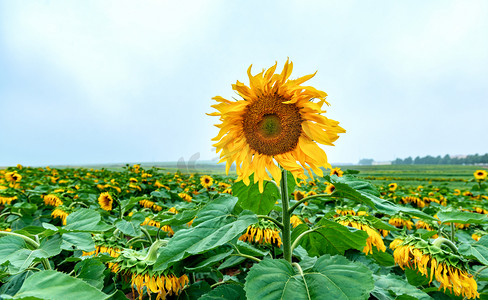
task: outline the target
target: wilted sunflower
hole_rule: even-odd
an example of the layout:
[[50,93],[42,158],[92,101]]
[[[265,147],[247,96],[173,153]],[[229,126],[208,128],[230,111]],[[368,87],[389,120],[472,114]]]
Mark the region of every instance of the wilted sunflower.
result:
[[363,251],[366,255],[373,254],[373,245],[377,248],[378,251],[386,252],[386,247],[380,234],[376,229],[374,229],[368,220],[361,217],[355,216],[348,215],[342,216],[334,219],[334,221],[342,225],[352,227],[364,231],[369,235],[366,241],[366,245],[363,249]]
[[191,196],[185,193],[178,193],[178,196],[184,200],[188,202],[191,202],[192,198]]
[[477,291],[477,284],[472,275],[467,270],[463,262],[461,257],[443,250],[435,245],[431,245],[419,238],[412,236],[405,238],[398,238],[391,242],[389,247],[394,250],[393,254],[395,263],[399,265],[403,270],[406,267],[413,269],[417,269],[422,275],[430,279],[429,284],[435,278],[440,284],[439,289],[448,290],[458,296],[463,296],[469,299],[480,297]]
[[63,205],[63,203],[58,196],[51,194],[49,194],[43,197],[43,198],[45,205],[58,206]]
[[66,219],[69,214],[69,213],[60,208],[56,208],[51,214],[52,217],[54,218],[58,218],[62,220],[62,224],[65,225],[66,225]]
[[211,176],[205,175],[201,177],[200,180],[201,185],[205,188],[208,188],[212,186],[213,184],[213,178]]
[[[316,73],[293,80],[289,80],[294,65],[287,60],[281,74],[275,74],[276,64],[267,70],[255,75],[250,74],[252,65],[248,68],[249,87],[238,81],[232,87],[244,100],[230,101],[219,96],[212,98],[219,103],[212,106],[219,111],[209,114],[220,117],[221,124],[215,125],[220,129],[219,134],[212,141],[219,141],[214,145],[221,158],[220,162],[225,161],[227,174],[231,166],[235,161],[238,180],[242,180],[247,186],[250,182],[249,176],[254,174],[254,183],[259,182],[259,190],[263,192],[263,181],[271,179],[266,172],[266,168],[277,183],[281,180],[281,171],[277,164],[292,173],[295,178],[306,179],[305,168],[312,177],[312,171],[323,177],[323,173],[320,167],[331,168],[325,153],[316,143],[333,146],[333,142],[338,139],[338,134],[346,131],[340,127],[338,122],[327,118],[320,114],[325,112],[322,108],[324,103],[328,104],[325,100],[327,94],[310,86],[300,86],[306,81],[312,78]],[[312,99],[319,99],[313,103]]]
[[8,204],[10,205],[12,201],[17,199],[17,196],[11,197],[4,197],[0,196],[0,204],[5,205],[3,204]]
[[484,170],[478,170],[474,172],[474,176],[476,180],[483,180],[487,178],[488,174],[488,172]]
[[108,211],[112,210],[113,199],[111,196],[108,192],[103,192],[105,193],[101,193],[98,199],[98,201],[102,209]]
[[251,243],[262,244],[274,245],[280,247],[282,243],[281,238],[279,234],[279,230],[271,221],[265,220],[260,220],[257,224],[249,225],[245,233],[238,239],[245,242],[247,241]]

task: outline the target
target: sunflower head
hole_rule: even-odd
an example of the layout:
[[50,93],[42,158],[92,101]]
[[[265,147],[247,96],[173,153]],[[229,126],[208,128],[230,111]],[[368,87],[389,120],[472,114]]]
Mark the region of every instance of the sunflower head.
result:
[[[267,169],[277,183],[281,180],[281,173],[278,165],[291,172],[295,178],[306,179],[305,170],[312,176],[312,171],[323,177],[321,167],[330,168],[325,152],[316,143],[333,146],[333,142],[338,139],[338,134],[346,131],[338,126],[338,122],[324,117],[322,108],[327,94],[310,86],[300,85],[311,78],[316,74],[309,75],[293,80],[289,79],[294,65],[287,60],[281,73],[275,74],[276,65],[255,75],[251,75],[251,66],[248,70],[249,87],[238,81],[232,87],[241,96],[242,100],[230,101],[219,96],[212,98],[219,103],[212,106],[219,111],[209,114],[220,117],[221,124],[216,125],[220,130],[219,134],[212,140],[217,141],[215,146],[221,157],[221,162],[227,162],[227,173],[231,165],[235,162],[238,180],[243,180],[246,185],[250,183],[249,176],[254,174],[254,183],[259,182],[260,191],[263,192],[263,181],[271,179],[266,171]],[[312,101],[318,99],[317,103]]]
[[102,192],[104,193],[101,193],[98,199],[98,201],[102,209],[108,211],[112,210],[113,199],[111,195],[107,192]]
[[485,180],[487,178],[488,174],[488,172],[485,170],[478,170],[474,172],[474,176],[476,180]]
[[213,184],[213,178],[211,176],[205,175],[201,177],[200,180],[201,185],[205,188],[210,188]]
[[337,175],[335,176],[342,177],[344,173],[339,167],[338,167],[331,169],[330,174],[330,176]]
[[393,191],[392,192],[396,190],[398,186],[397,183],[391,183],[388,185],[389,191]]
[[335,190],[335,186],[329,183],[326,188],[325,191],[328,194],[332,194]]
[[15,172],[9,172],[5,173],[5,179],[9,182],[14,183],[19,182],[22,178],[22,176],[14,171]]

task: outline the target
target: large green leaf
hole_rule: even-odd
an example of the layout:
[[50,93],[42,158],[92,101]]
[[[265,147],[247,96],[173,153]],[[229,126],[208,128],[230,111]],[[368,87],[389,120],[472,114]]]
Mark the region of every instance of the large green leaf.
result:
[[269,259],[265,259],[251,268],[246,278],[245,289],[248,299],[272,300],[279,299],[292,299],[296,300],[307,299],[333,299],[338,300],[361,299],[367,299],[374,286],[372,274],[368,268],[359,263],[354,263],[341,256],[332,256],[326,255],[319,258],[312,268],[301,273],[294,269],[293,265],[282,259],[277,260]]
[[89,258],[82,261],[76,264],[74,269],[77,274],[77,278],[82,279],[89,284],[98,289],[102,289],[104,281],[104,275],[105,265],[101,262],[93,258]]
[[71,299],[82,300],[107,299],[110,295],[105,294],[99,290],[80,279],[75,278],[63,273],[51,270],[41,271],[34,274],[25,280],[20,290],[15,294],[14,299],[20,299],[32,297],[40,299],[60,300]]
[[62,235],[63,242],[61,248],[65,250],[81,250],[86,252],[90,252],[95,250],[95,245],[91,233],[85,232],[67,232]]
[[337,195],[339,195],[368,205],[375,209],[379,212],[390,215],[394,215],[403,212],[424,219],[436,221],[438,220],[419,210],[405,206],[398,206],[393,203],[379,197],[374,194],[372,194],[370,189],[356,189],[359,184],[357,180],[353,181],[345,179],[342,177],[336,177],[334,176],[330,178],[332,183],[335,187]]
[[280,198],[280,192],[276,185],[269,181],[264,181],[264,189],[263,193],[260,193],[258,183],[254,184],[252,176],[250,177],[251,183],[247,186],[242,182],[244,181],[239,181],[233,184],[232,189],[233,195],[239,198],[238,204],[241,208],[249,210],[257,214],[267,215],[271,211],[275,204],[276,200]]
[[177,298],[177,300],[192,300],[197,299],[201,296],[207,292],[211,291],[210,285],[205,281],[197,281],[184,289]]
[[389,274],[387,275],[373,275],[375,282],[375,287],[371,294],[379,299],[392,299],[390,300],[399,299],[396,297],[404,296],[408,296],[413,297],[412,299],[426,300],[433,299],[432,297],[413,286],[407,282],[402,278],[396,275]]
[[231,250],[211,256],[204,260],[200,262],[194,267],[185,267],[186,270],[190,272],[198,272],[207,271],[214,265],[224,259],[228,257],[232,254],[234,250],[230,249]]
[[213,201],[213,206],[208,205],[207,210],[203,209],[197,216],[195,221],[199,220],[198,225],[191,228],[178,231],[170,240],[167,246],[160,249],[158,257],[154,267],[155,270],[164,270],[173,262],[179,261],[188,256],[194,254],[199,254],[218,247],[240,236],[247,227],[258,222],[256,215],[249,211],[243,211],[239,216],[235,216],[230,213],[237,200],[233,197],[222,197]]
[[91,232],[96,231],[106,231],[113,227],[107,224],[102,222],[100,214],[94,210],[82,208],[68,215],[66,219],[67,224],[64,228],[65,230],[80,231],[87,231]]
[[[323,218],[314,226],[317,228],[315,232],[309,233],[302,238],[299,243],[307,251],[310,256],[320,256],[326,254],[330,254],[332,255],[339,254],[343,255],[346,250],[351,249],[361,250],[365,247],[368,236],[366,232],[355,228],[344,226],[335,222]],[[302,233],[309,229],[305,224],[301,224],[292,231],[292,240],[294,240]]]
[[462,243],[458,248],[459,253],[466,257],[471,259],[475,259],[485,265],[488,265],[488,235],[486,235],[482,237],[481,236],[480,240],[471,244],[466,243]]
[[468,212],[458,211],[442,211],[437,213],[437,216],[442,223],[448,223],[455,222],[453,223],[472,224],[479,224],[488,222],[488,218],[486,215],[482,214]]
[[120,230],[123,233],[130,236],[134,237],[142,235],[142,232],[140,228],[140,223],[142,222],[130,222],[123,219],[122,220],[118,220],[115,224],[116,228]]
[[61,240],[58,234],[52,238],[48,240],[47,239],[42,241],[38,249],[31,249],[20,236],[6,236],[0,239],[0,265],[8,261],[10,264],[9,269],[13,272],[19,272],[27,268],[35,261],[37,261],[42,258],[48,258],[56,255],[61,252]]
[[214,300],[225,299],[242,300],[246,300],[246,294],[244,290],[240,285],[232,284],[225,284],[227,285],[223,285],[219,286],[206,294],[197,299],[200,300]]

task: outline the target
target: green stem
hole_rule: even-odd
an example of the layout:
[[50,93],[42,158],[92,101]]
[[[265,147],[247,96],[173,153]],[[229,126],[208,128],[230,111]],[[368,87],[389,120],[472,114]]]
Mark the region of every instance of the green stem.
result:
[[281,189],[282,211],[282,222],[283,226],[282,233],[283,251],[284,259],[290,263],[292,262],[291,243],[290,221],[289,202],[287,183],[287,171],[281,167],[282,178],[280,184]]
[[293,251],[296,247],[301,239],[306,235],[310,233],[318,233],[322,235],[321,233],[316,231],[316,230],[321,228],[325,228],[325,226],[321,226],[321,227],[310,229],[300,234],[294,241],[291,247],[291,251],[293,252]]
[[256,217],[269,220],[276,224],[282,231],[283,228],[283,224],[277,220],[269,216],[265,215],[259,215]]
[[236,254],[231,254],[231,256],[239,256],[247,258],[253,260],[257,262],[258,262],[262,261],[260,259],[253,256],[240,253],[234,253]]
[[431,244],[440,248],[441,248],[442,245],[444,245],[450,248],[455,254],[459,254],[458,250],[454,243],[448,239],[440,237],[438,238]]
[[[301,204],[310,200],[310,199],[322,197],[331,197],[331,195],[329,194],[316,194],[318,195],[314,195],[306,197],[300,200],[296,203],[290,208],[289,209],[289,214],[291,215],[296,208]],[[331,201],[333,199],[328,199],[328,201]]]
[[146,237],[150,242],[152,245],[153,241],[152,238],[146,228],[142,227],[141,226],[141,231],[143,232]]
[[[34,240],[26,236],[12,232],[0,231],[0,236],[9,236],[7,235],[19,237],[23,239],[27,244],[31,246],[35,249],[38,249],[40,246],[40,244]],[[41,262],[44,267],[45,270],[51,270],[51,267],[47,258],[41,258]]]
[[452,242],[455,242],[455,226],[453,222],[452,221],[450,225],[451,229],[451,234],[450,238]]
[[69,208],[71,208],[75,205],[78,204],[83,206],[87,208],[88,208],[90,207],[86,204],[82,202],[78,201],[76,201],[72,202],[69,206]]
[[23,216],[19,213],[13,212],[7,212],[0,214],[0,218],[4,217],[5,216],[12,215],[16,215],[20,217],[21,217]]

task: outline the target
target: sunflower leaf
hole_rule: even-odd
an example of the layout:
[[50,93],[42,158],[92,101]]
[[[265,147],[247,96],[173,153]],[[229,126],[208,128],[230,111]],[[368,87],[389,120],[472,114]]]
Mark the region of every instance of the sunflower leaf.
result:
[[243,181],[239,181],[233,184],[232,189],[234,195],[239,199],[238,204],[242,209],[246,209],[251,211],[257,214],[263,215],[267,215],[273,208],[276,200],[280,198],[280,193],[276,185],[269,181],[264,181],[264,189],[263,193],[260,193],[258,183],[254,184],[253,178],[251,175],[249,186],[246,186]]
[[352,262],[341,256],[334,256],[326,255],[319,258],[311,268],[302,273],[298,271],[288,262],[282,259],[265,259],[252,267],[247,276],[244,288],[249,299],[271,300],[280,299],[323,299],[326,294],[328,299],[344,300],[349,299],[366,299],[374,287],[374,283],[371,271],[362,264]]
[[82,300],[103,299],[107,299],[109,296],[87,283],[81,279],[75,278],[63,273],[51,270],[47,270],[38,272],[26,279],[20,289],[15,295],[13,299],[35,298],[56,300],[73,299]]

